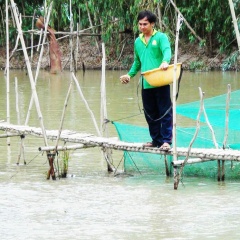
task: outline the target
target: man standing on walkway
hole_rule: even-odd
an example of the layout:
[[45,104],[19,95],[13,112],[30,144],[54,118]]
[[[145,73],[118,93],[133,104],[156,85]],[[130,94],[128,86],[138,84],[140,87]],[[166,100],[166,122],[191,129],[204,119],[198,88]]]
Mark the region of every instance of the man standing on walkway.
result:
[[[165,33],[155,31],[154,26],[157,18],[153,13],[147,10],[144,10],[138,14],[138,25],[141,33],[134,43],[134,61],[131,68],[127,74],[120,77],[120,81],[124,84],[128,83],[131,77],[134,77],[139,71],[143,72],[157,68],[165,70],[168,68],[171,57],[171,52],[170,43]],[[168,151],[172,142],[172,105],[170,93],[170,85],[159,87],[152,87],[142,76],[142,99],[145,117],[149,127],[149,132],[153,142],[144,143],[144,147],[160,147],[161,150]]]

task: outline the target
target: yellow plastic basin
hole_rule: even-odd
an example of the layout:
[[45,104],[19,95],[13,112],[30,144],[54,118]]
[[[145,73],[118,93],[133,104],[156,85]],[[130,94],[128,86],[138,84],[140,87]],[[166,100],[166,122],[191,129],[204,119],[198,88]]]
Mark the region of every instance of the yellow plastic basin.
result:
[[[174,74],[174,64],[171,65],[170,64],[167,70],[163,70],[158,68],[141,73],[145,78],[146,80],[151,86],[158,87],[170,84],[173,82]],[[176,77],[177,81],[179,79],[181,70],[181,64],[183,63],[177,63],[176,66],[177,66]]]

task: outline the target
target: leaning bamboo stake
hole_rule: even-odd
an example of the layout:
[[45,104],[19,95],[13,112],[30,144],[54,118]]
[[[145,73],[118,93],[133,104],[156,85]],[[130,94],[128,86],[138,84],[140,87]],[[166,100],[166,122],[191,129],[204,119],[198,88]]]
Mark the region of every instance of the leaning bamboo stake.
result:
[[[27,125],[30,117],[30,114],[34,100],[36,106],[36,97],[38,99],[35,87],[36,87],[37,80],[41,64],[41,61],[44,49],[44,44],[46,40],[47,32],[47,28],[50,16],[51,8],[52,8],[52,4],[51,2],[49,9],[45,26],[43,41],[41,48],[39,59],[37,66],[37,69],[35,75],[35,79],[33,79],[33,76],[31,69],[31,62],[29,62],[29,59],[26,51],[25,42],[24,45],[22,43],[22,47],[26,53],[25,55],[27,56],[28,60],[26,63],[28,68],[28,72],[30,72],[31,71],[31,75],[33,82],[32,84],[31,82],[32,88],[32,93],[26,118],[25,121],[25,125]],[[51,154],[50,152],[47,152],[47,156],[49,161],[50,168],[47,175],[47,179],[49,179],[51,175],[53,180],[54,179],[55,181],[55,175],[54,170],[53,163],[55,156],[55,154]],[[45,129],[43,124],[42,115],[40,110],[40,106],[37,99],[37,104],[39,107],[39,111],[37,105],[36,107],[38,112],[38,116],[40,114],[41,117],[39,117],[40,122],[43,133],[44,141],[46,146],[48,145],[47,140]],[[24,139],[22,137],[21,140],[21,145],[23,146]],[[33,89],[33,84],[34,86],[34,92]]]
[[44,126],[43,119],[39,103],[38,97],[35,86],[32,70],[30,64],[29,58],[25,47],[25,42],[23,36],[21,27],[16,8],[16,5],[14,1],[13,0],[9,0],[11,1],[12,8],[14,15],[15,20],[17,25],[18,31],[23,49],[23,51],[27,68],[30,81],[31,85],[31,88],[34,99],[35,104],[38,115],[39,120],[42,131],[43,136],[45,145],[47,146],[48,144],[45,130]]
[[127,42],[126,39],[127,41],[127,36],[123,41],[123,45],[121,51],[117,60],[119,62],[123,53],[125,46]]
[[90,114],[95,127],[97,132],[98,136],[101,136],[101,134],[96,121],[94,115],[89,106],[83,94],[79,84],[76,77],[74,73],[72,73],[72,78],[73,78],[75,82],[79,93],[82,99],[85,104],[86,107]]
[[63,110],[61,118],[60,125],[57,138],[56,140],[55,151],[57,151],[58,145],[60,138],[61,133],[63,128],[63,125],[65,114],[67,107],[70,94],[72,86],[72,79],[71,79],[69,87],[65,101]]
[[[9,61],[11,59],[13,55],[17,50],[17,48],[19,43],[20,37],[19,39],[19,34],[18,34],[15,44],[15,45],[13,49],[9,58]],[[21,20],[20,19],[20,21],[21,21]]]
[[230,8],[233,21],[235,32],[237,40],[238,45],[238,49],[240,53],[240,35],[239,30],[238,23],[235,13],[233,2],[232,0],[229,0],[229,4]]
[[[205,109],[204,105],[203,107],[203,111],[205,118],[207,124],[210,129],[210,130],[212,134],[213,142],[215,146],[215,148],[218,148],[218,146],[215,136],[214,131],[208,119]],[[222,173],[221,169],[221,162],[222,161],[218,160],[218,181],[222,180],[221,179],[221,174],[222,176],[221,171]],[[224,169],[224,165],[223,167],[222,169]]]
[[189,24],[183,16],[182,14],[176,6],[174,2],[171,0],[170,1],[171,3],[177,12],[182,18],[186,25],[190,30],[193,34],[200,42],[204,40],[203,39],[199,37]]
[[[88,6],[88,2],[86,2],[86,5],[85,3],[87,11],[90,24],[91,28],[93,28],[93,25],[92,20],[90,14],[90,12]],[[97,39],[95,38],[96,47],[97,47],[99,54],[100,52],[100,50]],[[95,34],[94,30],[93,31]]]
[[[41,65],[42,58],[44,51],[44,45],[46,40],[47,34],[47,28],[50,17],[50,15],[52,7],[52,2],[49,7],[47,18],[45,25],[44,35],[43,40],[41,47],[41,49],[38,62],[36,71],[34,81],[35,85],[37,84],[37,80],[39,73]],[[33,102],[34,98],[33,100],[33,93],[30,100],[30,101],[28,110],[25,122],[25,125],[27,125],[29,121],[31,109],[32,109]]]
[[[219,147],[217,142],[216,139],[214,131],[208,119],[208,118],[204,105],[203,106],[203,113],[207,124],[211,132],[213,140],[213,142],[215,146],[215,148],[217,148],[218,150]],[[221,167],[221,163],[219,159],[218,161],[218,179],[220,182],[220,179],[224,179],[225,178],[221,176],[225,175],[223,174],[224,172],[224,161],[222,162],[223,166],[222,164],[222,170]],[[184,163],[183,166],[184,168]]]
[[45,27],[43,35],[43,40],[41,45],[41,49],[39,57],[36,71],[35,76],[35,83],[36,83],[40,69],[42,60],[42,58],[44,51],[44,47],[46,40],[48,31],[47,29],[50,18],[50,16],[52,9],[52,1],[51,3],[48,10],[47,17],[45,23]]
[[176,177],[175,181],[174,182],[174,188],[177,189],[179,182],[181,178],[182,172],[184,167],[187,162],[190,155],[191,149],[194,142],[198,134],[200,127],[200,117],[203,111],[203,100],[204,94],[199,86],[200,102],[200,107],[197,118],[197,124],[195,132],[193,137],[188,147],[187,155],[186,156],[183,163],[181,168],[179,172]]
[[183,167],[187,161],[190,152],[193,144],[196,139],[197,136],[200,129],[200,117],[203,111],[204,105],[204,91],[203,93],[201,89],[199,86],[200,102],[200,107],[197,118],[197,124],[195,132],[193,137],[188,147],[188,153],[184,161]]
[[215,148],[218,148],[218,143],[217,143],[214,131],[210,123],[204,106],[203,104],[203,111],[206,122],[211,132],[213,140],[213,142],[215,146]]

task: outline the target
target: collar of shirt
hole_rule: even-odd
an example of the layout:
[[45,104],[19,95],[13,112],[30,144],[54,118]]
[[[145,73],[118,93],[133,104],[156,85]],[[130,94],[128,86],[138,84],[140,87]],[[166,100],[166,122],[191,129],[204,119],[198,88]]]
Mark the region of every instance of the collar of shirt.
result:
[[[142,32],[139,36],[141,40],[144,44],[147,44],[145,40],[144,35]],[[154,28],[153,31],[152,36],[154,36],[157,32]]]

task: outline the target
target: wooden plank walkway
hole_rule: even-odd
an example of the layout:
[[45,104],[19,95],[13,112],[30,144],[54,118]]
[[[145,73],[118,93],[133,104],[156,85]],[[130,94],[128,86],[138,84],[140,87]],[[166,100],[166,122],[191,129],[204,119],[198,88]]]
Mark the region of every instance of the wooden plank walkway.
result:
[[[158,148],[149,148],[143,147],[143,143],[135,143],[125,142],[111,138],[107,138],[95,136],[93,134],[83,133],[79,133],[75,131],[67,130],[63,130],[60,136],[60,140],[69,143],[74,143],[81,144],[79,148],[88,147],[101,147],[113,149],[118,150],[135,152],[150,153],[166,155],[173,155],[173,151],[171,150],[167,152],[162,151]],[[190,154],[189,152],[189,157],[194,158],[199,158],[204,161],[217,160],[221,160],[240,161],[240,150],[222,149],[216,149],[192,148]],[[0,130],[7,132],[14,135],[30,135],[42,138],[43,136],[41,128],[9,124],[5,122],[0,122]],[[53,140],[57,139],[58,134],[58,130],[46,130],[47,138]],[[187,156],[188,152],[187,148],[177,147],[177,156]],[[40,146],[39,150],[43,150],[45,148]],[[187,163],[191,163],[191,159],[189,159]],[[177,161],[176,164],[178,164],[183,161]]]

